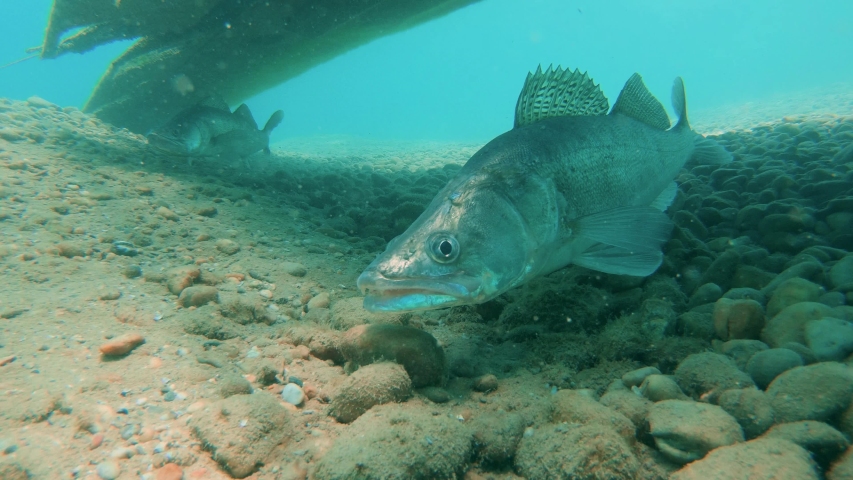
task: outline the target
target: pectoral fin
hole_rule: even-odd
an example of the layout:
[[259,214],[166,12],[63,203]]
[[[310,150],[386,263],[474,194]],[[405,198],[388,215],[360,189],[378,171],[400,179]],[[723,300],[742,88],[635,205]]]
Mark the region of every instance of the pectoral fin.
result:
[[606,273],[622,275],[643,276],[651,275],[662,264],[663,256],[661,250],[653,250],[633,251],[609,245],[597,244],[584,252],[572,262],[576,264],[594,270]]
[[620,248],[629,252],[636,251],[659,251],[661,247],[669,238],[673,225],[671,220],[659,209],[649,206],[647,207],[623,207],[605,211],[579,218],[574,223],[573,234],[582,237],[607,245]]

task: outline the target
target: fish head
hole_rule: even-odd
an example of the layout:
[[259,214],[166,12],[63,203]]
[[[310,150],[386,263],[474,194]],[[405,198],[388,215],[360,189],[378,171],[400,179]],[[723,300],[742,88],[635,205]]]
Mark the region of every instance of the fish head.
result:
[[357,285],[365,296],[364,307],[372,311],[413,311],[481,303],[493,298],[521,282],[529,272],[531,248],[526,225],[510,199],[499,191],[475,180],[460,188],[446,187],[432,202],[425,211],[404,233],[390,241],[385,251],[376,258],[358,278]]
[[160,129],[154,131],[147,136],[149,144],[161,151],[171,154],[178,155],[193,155],[203,150],[205,141],[201,126],[195,122],[179,121],[181,122],[171,122]]

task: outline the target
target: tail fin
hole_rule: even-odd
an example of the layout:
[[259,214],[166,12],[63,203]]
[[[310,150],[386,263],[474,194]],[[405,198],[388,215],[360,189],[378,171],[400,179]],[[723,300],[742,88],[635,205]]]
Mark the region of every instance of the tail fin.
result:
[[676,77],[672,89],[671,100],[675,111],[678,116],[678,121],[674,128],[690,128],[687,115],[687,109],[684,82],[681,77]]
[[273,129],[277,127],[281,122],[284,116],[284,112],[281,110],[277,110],[279,111],[274,112],[266,124],[263,130],[268,136]]

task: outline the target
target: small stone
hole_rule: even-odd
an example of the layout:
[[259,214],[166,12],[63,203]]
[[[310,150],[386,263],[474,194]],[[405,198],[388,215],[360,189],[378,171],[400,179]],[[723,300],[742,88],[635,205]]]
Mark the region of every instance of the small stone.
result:
[[208,286],[191,286],[182,290],[178,300],[181,305],[186,308],[193,306],[198,307],[206,304],[210,302],[219,302],[218,291],[216,287]]
[[695,307],[717,301],[723,294],[722,289],[717,285],[713,283],[707,283],[700,286],[690,298],[688,305],[688,309],[691,309]]
[[99,477],[103,480],[115,480],[120,475],[121,471],[120,465],[117,461],[113,460],[105,460],[97,465],[96,471]]
[[449,401],[451,397],[445,389],[438,387],[426,387],[419,390],[419,392],[432,402],[437,404],[445,403]]
[[644,367],[625,373],[621,378],[624,385],[628,387],[638,386],[650,375],[656,374],[658,375],[662,373],[655,367],[648,366],[650,367]]
[[[201,273],[200,269],[196,267],[185,266],[183,267],[178,267],[169,271],[167,275],[168,279],[167,286],[170,292],[175,295],[179,295],[185,288],[189,287],[200,277]],[[146,274],[146,279],[149,277]]]
[[495,375],[487,374],[475,379],[473,386],[473,390],[480,392],[490,392],[496,390],[498,387],[498,380]]
[[88,251],[81,245],[75,243],[67,242],[62,242],[57,245],[57,250],[59,255],[63,257],[69,258],[78,257],[85,257]]
[[281,395],[282,399],[286,402],[290,404],[298,406],[303,403],[305,399],[305,395],[302,389],[296,384],[292,383],[288,383],[282,390]]
[[752,377],[758,387],[765,390],[776,377],[786,371],[803,365],[803,361],[799,354],[791,350],[784,348],[775,348],[757,352],[752,356],[747,364],[746,369],[747,373]]
[[142,270],[140,266],[136,265],[129,265],[122,270],[122,274],[127,278],[131,279],[140,277],[142,274]]
[[121,296],[121,291],[117,290],[109,290],[99,296],[100,301],[101,300],[108,301],[115,300],[119,299]]
[[330,304],[330,297],[328,292],[322,292],[317,295],[311,298],[308,302],[306,306],[308,311],[313,309],[324,308],[328,308]]
[[208,207],[203,207],[198,210],[197,213],[198,215],[206,217],[211,217],[215,216],[218,212],[218,210],[213,206],[206,206]]
[[241,248],[239,244],[229,239],[221,239],[216,241],[215,248],[221,252],[227,255],[232,255],[240,251]]
[[307,272],[306,268],[302,265],[298,263],[292,262],[282,262],[280,265],[281,269],[285,271],[289,275],[297,277],[304,277]]
[[99,351],[106,356],[118,356],[125,355],[144,342],[144,337],[136,333],[129,333],[116,338],[115,338],[99,347]]
[[330,405],[329,414],[336,418],[339,422],[350,423],[376,405],[394,402],[401,402],[407,399],[411,394],[411,382],[403,367],[395,363],[387,362],[382,362],[361,367],[344,381],[338,389]]
[[164,218],[168,220],[174,221],[178,221],[180,218],[175,212],[164,206],[162,206],[157,209],[157,214]]
[[828,317],[808,322],[805,326],[805,336],[806,344],[812,351],[819,361],[840,361],[853,352],[853,324],[845,320]]

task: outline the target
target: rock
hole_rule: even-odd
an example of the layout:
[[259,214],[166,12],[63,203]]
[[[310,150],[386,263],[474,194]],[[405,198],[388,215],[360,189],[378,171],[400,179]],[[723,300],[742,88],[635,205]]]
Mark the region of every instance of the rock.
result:
[[767,321],[761,335],[761,340],[774,348],[780,347],[787,342],[795,342],[805,345],[805,326],[808,322],[826,317],[835,317],[833,309],[823,304],[812,302],[803,302],[789,306]]
[[218,239],[215,244],[215,248],[219,251],[227,255],[231,255],[235,254],[240,251],[241,248],[239,244],[229,239]]
[[155,471],[155,480],[183,480],[183,472],[180,466],[174,463],[168,463]]
[[341,384],[333,398],[328,413],[342,423],[351,423],[373,406],[393,402],[402,402],[411,396],[412,389],[410,379],[403,367],[395,363],[383,362],[361,367],[351,375]]
[[758,339],[764,326],[764,310],[760,303],[753,300],[732,300],[723,298],[716,301],[713,314],[715,329],[718,337],[725,341],[735,339]]
[[677,322],[677,331],[681,336],[710,340],[714,338],[716,334],[712,314],[695,311],[688,311],[678,317]]
[[755,388],[746,388],[744,389],[733,389],[723,392],[718,399],[718,405],[735,418],[742,428],[747,439],[755,438],[763,433],[774,424],[774,413],[768,397],[764,392]]
[[472,418],[469,427],[474,436],[475,446],[475,460],[491,470],[501,469],[511,467],[518,445],[527,426],[527,421],[521,413],[497,411],[483,411]]
[[307,269],[302,265],[298,263],[292,262],[282,262],[279,266],[283,271],[292,276],[299,277],[304,277],[307,273]]
[[172,221],[179,221],[180,217],[174,211],[164,206],[162,206],[157,209],[157,214],[166,219]]
[[[848,448],[846,452],[834,463],[826,474],[826,480],[850,480],[853,476],[853,448]],[[853,143],[851,143],[851,151],[853,151]]]
[[393,403],[376,406],[353,422],[349,428],[341,431],[340,435],[328,450],[316,463],[312,478],[331,480],[360,478],[415,479],[441,478],[448,479],[461,476],[471,455],[473,440],[471,431],[461,422],[447,415],[433,415],[431,408],[414,408]]
[[807,280],[800,278],[792,278],[780,284],[774,291],[769,301],[767,308],[767,315],[771,318],[788,306],[798,303],[805,302],[815,302],[824,292],[822,287]]
[[637,428],[644,423],[648,410],[653,403],[649,400],[636,394],[632,391],[627,389],[609,390],[601,397],[599,403],[622,414],[632,422]]
[[99,295],[100,300],[110,301],[119,299],[121,296],[121,291],[117,290],[113,290],[111,289]]
[[248,394],[252,393],[252,387],[249,381],[247,380],[241,375],[234,373],[230,373],[221,375],[218,382],[219,391],[221,398],[227,398],[234,395],[243,394]]
[[759,388],[764,389],[780,374],[795,367],[803,366],[803,361],[799,354],[791,350],[784,348],[776,348],[758,352],[751,357],[746,367],[746,371],[752,378]]
[[715,398],[724,391],[733,388],[738,389],[755,385],[752,380],[746,373],[739,370],[733,360],[723,355],[708,352],[690,355],[678,365],[674,374],[679,385],[684,392],[695,398],[710,396],[709,400]]
[[561,390],[550,397],[554,408],[550,419],[552,423],[560,423],[564,422],[588,425],[600,425],[620,435],[629,442],[633,442],[635,431],[634,424],[626,417],[604,406],[586,394],[576,390]]
[[687,308],[691,309],[697,306],[714,302],[718,300],[723,294],[722,289],[717,285],[713,283],[707,283],[700,286],[689,299]]
[[733,300],[741,300],[745,299],[754,300],[760,304],[765,305],[767,301],[766,296],[757,289],[745,287],[738,288],[733,288],[727,291],[723,296],[723,298],[727,298]]
[[833,265],[829,272],[829,280],[832,287],[837,288],[844,285],[853,283],[853,254],[844,257]]
[[525,478],[534,479],[622,479],[637,478],[641,471],[641,465],[626,440],[602,425],[582,425],[566,424],[556,426],[550,425],[535,429],[521,439],[515,460],[516,471]]
[[791,442],[779,439],[757,439],[747,442],[719,448],[703,459],[692,463],[672,474],[669,480],[732,480],[737,479],[760,480],[779,480],[783,479],[812,480],[820,480],[816,466],[806,450]]
[[4,480],[28,480],[33,477],[28,470],[16,462],[10,461],[0,461],[0,477]]
[[100,462],[97,466],[96,471],[99,477],[103,480],[113,480],[119,477],[121,470],[121,466],[117,461],[110,459]]
[[145,342],[144,337],[136,333],[128,333],[115,338],[106,343],[103,344],[98,348],[102,355],[107,356],[120,356],[128,353],[138,346]]
[[687,463],[702,458],[710,451],[720,447],[744,441],[743,433],[740,426],[734,418],[718,406],[690,401],[674,400],[666,400],[653,404],[647,418],[650,432],[658,449],[670,460],[677,463]]
[[488,374],[480,377],[474,380],[473,389],[478,392],[490,392],[496,390],[498,387],[498,380],[495,375]]
[[669,376],[654,374],[647,377],[640,386],[639,390],[643,397],[653,402],[658,402],[664,400],[676,399],[681,400],[687,400],[688,398],[680,388],[675,380]]
[[445,389],[437,387],[425,387],[417,391],[426,397],[431,402],[439,404],[448,402],[451,398],[449,394]]
[[740,370],[745,371],[749,360],[758,352],[768,349],[768,346],[762,342],[757,340],[731,340],[722,344],[718,349],[719,352],[733,359]]
[[285,402],[296,406],[300,405],[304,402],[306,397],[303,390],[298,384],[294,383],[289,383],[284,386],[281,392],[280,396]]
[[638,386],[643,383],[646,377],[653,374],[661,374],[660,370],[654,367],[649,366],[647,367],[643,367],[626,373],[620,378],[626,387]]
[[306,306],[308,311],[321,308],[325,309],[329,308],[330,304],[330,297],[328,292],[321,292],[309,300]]
[[816,302],[821,303],[831,307],[836,307],[841,306],[846,304],[846,299],[845,294],[839,291],[835,291],[831,292],[828,292],[822,295]]
[[740,261],[740,256],[735,250],[728,250],[717,257],[708,269],[702,276],[700,281],[700,285],[711,283],[718,285],[724,291],[730,287],[732,279]]
[[210,302],[219,302],[218,288],[209,286],[191,286],[182,290],[177,301],[185,308],[202,306]]
[[80,257],[84,257],[88,254],[88,249],[82,245],[72,242],[62,242],[56,245],[58,255],[67,258]]
[[766,286],[761,290],[766,296],[771,296],[776,288],[786,281],[792,278],[798,278],[809,279],[823,274],[823,266],[819,263],[810,261],[796,264],[788,268],[779,274]]
[[826,362],[791,369],[778,376],[766,389],[774,410],[777,423],[793,422],[803,420],[811,420],[826,421],[845,410],[853,398],[853,370],[848,366],[833,362]]
[[185,288],[190,287],[201,274],[200,270],[197,267],[185,266],[183,267],[178,267],[169,271],[167,274],[167,286],[170,292],[175,295],[179,295]]
[[853,323],[840,319],[828,317],[808,322],[805,326],[805,338],[806,344],[812,351],[819,361],[841,361],[853,352]]
[[291,432],[289,428],[289,414],[274,397],[264,393],[247,395],[236,395],[207,405],[202,411],[194,413],[188,424],[193,434],[212,454],[212,458],[219,463],[221,467],[233,477],[243,478],[251,474],[261,465],[274,448],[282,442]]
[[764,434],[761,438],[776,438],[791,441],[811,452],[814,459],[824,469],[851,445],[843,434],[826,423],[809,420],[782,424],[774,426]]
[[444,352],[434,337],[425,331],[402,325],[378,324],[376,325],[361,325],[347,330],[341,345],[341,352],[346,359],[358,365],[364,365],[385,359],[403,365],[415,388],[433,385],[440,386],[445,383],[448,370]]

